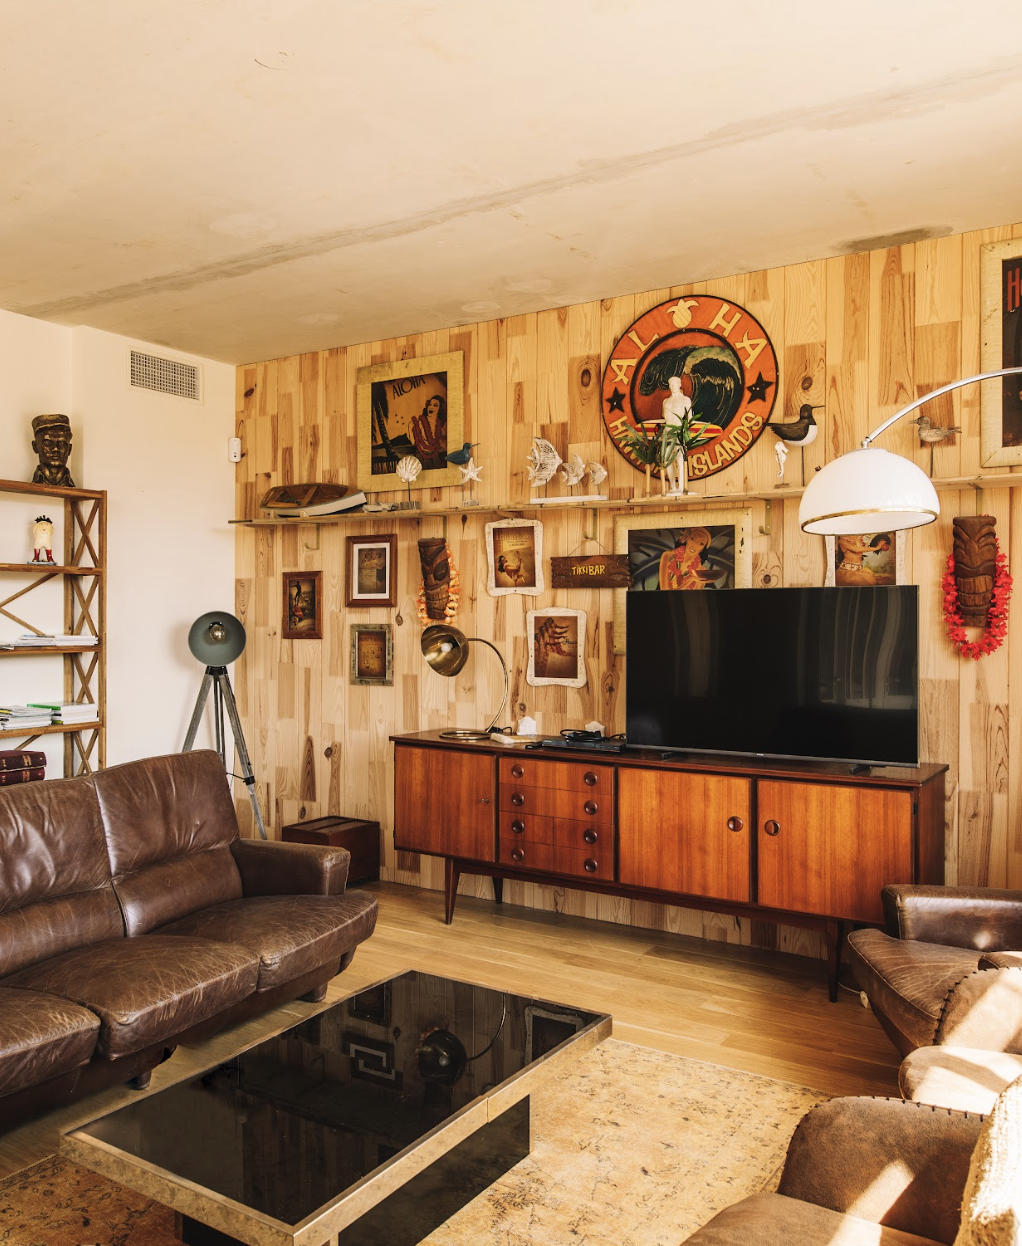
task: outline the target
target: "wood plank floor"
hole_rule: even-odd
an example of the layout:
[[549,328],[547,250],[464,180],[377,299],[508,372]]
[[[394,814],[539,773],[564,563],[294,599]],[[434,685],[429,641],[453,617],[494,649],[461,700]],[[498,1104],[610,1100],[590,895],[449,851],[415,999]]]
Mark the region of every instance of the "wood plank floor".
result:
[[[350,967],[329,986],[328,1004],[376,981],[411,968],[613,1014],[615,1038],[696,1059],[794,1082],[833,1095],[864,1094],[897,1095],[898,1056],[855,991],[841,990],[836,1004],[828,1001],[824,962],[504,905],[460,896],[452,926],[443,925],[443,897],[435,892],[380,882],[369,887],[379,898],[380,912],[376,934],[359,949]],[[57,1148],[60,1133],[107,1112],[138,1093],[116,1087],[0,1135],[0,1177],[42,1159]],[[189,1049],[182,1048],[154,1073],[149,1092],[186,1078],[327,1005],[295,1003]]]

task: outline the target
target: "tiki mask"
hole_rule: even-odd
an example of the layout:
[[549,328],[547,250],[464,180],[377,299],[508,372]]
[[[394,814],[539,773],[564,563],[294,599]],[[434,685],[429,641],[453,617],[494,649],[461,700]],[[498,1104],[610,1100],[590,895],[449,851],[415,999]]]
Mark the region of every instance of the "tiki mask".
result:
[[419,553],[425,592],[425,607],[428,618],[435,620],[445,620],[445,609],[449,598],[450,576],[449,555],[444,538],[423,538],[418,540]]
[[954,569],[957,586],[959,612],[965,626],[986,627],[996,569],[997,544],[994,530],[996,521],[991,515],[971,517],[954,517],[953,522],[954,543],[953,547]]

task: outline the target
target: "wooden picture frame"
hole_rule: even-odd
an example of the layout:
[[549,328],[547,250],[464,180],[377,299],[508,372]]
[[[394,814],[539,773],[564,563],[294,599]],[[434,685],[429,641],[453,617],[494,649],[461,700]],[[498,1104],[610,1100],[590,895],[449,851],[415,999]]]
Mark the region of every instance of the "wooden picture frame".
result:
[[678,589],[716,590],[752,586],[752,511],[719,509],[700,512],[686,510],[648,515],[627,515],[615,519],[615,553],[629,555],[632,585],[629,590],[615,590],[614,629],[614,653],[624,655],[626,642],[626,592]]
[[389,624],[352,624],[350,628],[350,684],[388,686],[393,685],[393,627]]
[[883,532],[840,537],[826,536],[826,568],[825,587],[872,587],[906,583],[906,538],[904,529],[893,532]]
[[[366,493],[409,488],[423,489],[460,484],[461,477],[457,467],[447,464],[446,455],[462,448],[464,441],[464,374],[463,351],[382,363],[358,368],[356,379],[357,484]],[[410,455],[422,463],[422,471],[408,486],[396,476],[397,462]]]
[[[982,305],[982,372],[1022,365],[1022,237],[982,246],[980,250]],[[1022,464],[1022,373],[1011,376],[991,379],[981,383],[981,466],[986,467],[1012,466]]]
[[527,612],[527,634],[529,646],[529,657],[526,679],[530,686],[558,685],[575,688],[586,686],[585,650],[587,623],[586,611],[559,607],[552,607]]
[[513,594],[537,596],[545,590],[542,563],[542,548],[543,526],[538,520],[508,519],[484,525],[488,573],[487,590],[492,597]]
[[347,608],[392,607],[396,606],[397,582],[397,534],[350,536],[346,537],[345,602]]
[[283,593],[281,639],[323,639],[322,571],[297,571],[283,573]]

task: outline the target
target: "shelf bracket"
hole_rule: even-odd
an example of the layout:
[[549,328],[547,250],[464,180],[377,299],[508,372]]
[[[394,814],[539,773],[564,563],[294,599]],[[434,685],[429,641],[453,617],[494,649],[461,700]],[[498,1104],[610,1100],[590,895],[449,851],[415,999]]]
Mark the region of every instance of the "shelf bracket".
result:
[[[321,527],[318,523],[311,525],[306,525],[305,539],[303,543],[306,550],[319,550],[321,547]],[[311,527],[313,531],[310,533],[307,528]],[[315,538],[310,541],[310,536]]]
[[984,487],[982,483],[974,483],[973,486],[975,494],[976,510],[976,515],[981,515],[985,513],[984,506]]
[[759,526],[759,533],[767,536],[771,535],[773,498],[767,498],[765,501],[765,523]]

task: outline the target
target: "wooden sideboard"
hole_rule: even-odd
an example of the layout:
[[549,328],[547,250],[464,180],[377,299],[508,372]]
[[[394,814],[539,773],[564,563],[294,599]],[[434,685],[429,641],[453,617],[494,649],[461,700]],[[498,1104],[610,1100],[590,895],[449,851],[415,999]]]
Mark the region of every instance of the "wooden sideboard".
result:
[[944,765],[861,768],[845,764],[765,760],[632,749],[620,754],[450,741],[431,731],[395,737],[395,848],[445,858],[445,920],[452,922],[459,877],[464,873],[490,875],[499,903],[504,878],[585,889],[815,929],[826,934],[830,995],[836,998],[840,946],[845,923],[882,925],[881,887],[892,882],[943,883],[944,859]]

